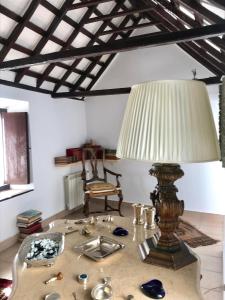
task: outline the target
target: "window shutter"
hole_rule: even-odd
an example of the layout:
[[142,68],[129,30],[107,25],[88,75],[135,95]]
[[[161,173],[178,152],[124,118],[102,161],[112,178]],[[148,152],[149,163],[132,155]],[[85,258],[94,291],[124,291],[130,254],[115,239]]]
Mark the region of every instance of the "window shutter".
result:
[[21,112],[11,113],[3,112],[2,115],[3,119],[5,152],[6,178],[5,183],[10,184],[26,184],[30,182],[29,169],[29,154],[28,131],[28,114],[25,112]]

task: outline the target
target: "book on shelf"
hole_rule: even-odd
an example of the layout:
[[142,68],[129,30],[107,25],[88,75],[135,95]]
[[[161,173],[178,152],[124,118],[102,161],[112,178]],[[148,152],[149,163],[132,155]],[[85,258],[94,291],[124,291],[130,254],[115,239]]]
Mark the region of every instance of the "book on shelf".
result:
[[33,221],[28,223],[19,221],[19,223],[17,220],[17,227],[29,228],[31,226],[37,223],[40,223],[42,219],[40,216],[38,219],[37,217],[37,219]]
[[22,213],[17,216],[17,220],[27,221],[35,219],[35,218],[40,217],[42,213],[40,211],[33,209],[29,209],[31,210],[28,210]]

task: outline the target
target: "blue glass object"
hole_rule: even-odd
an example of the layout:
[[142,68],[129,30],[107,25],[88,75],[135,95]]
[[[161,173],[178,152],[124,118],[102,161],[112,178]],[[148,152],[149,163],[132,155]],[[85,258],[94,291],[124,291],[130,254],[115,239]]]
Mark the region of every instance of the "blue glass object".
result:
[[128,230],[125,229],[121,227],[117,227],[113,230],[113,234],[117,236],[127,236],[128,234]]
[[162,282],[156,279],[154,279],[147,282],[145,283],[140,286],[141,289],[144,294],[149,297],[153,299],[161,299],[165,297],[165,291],[163,287]]

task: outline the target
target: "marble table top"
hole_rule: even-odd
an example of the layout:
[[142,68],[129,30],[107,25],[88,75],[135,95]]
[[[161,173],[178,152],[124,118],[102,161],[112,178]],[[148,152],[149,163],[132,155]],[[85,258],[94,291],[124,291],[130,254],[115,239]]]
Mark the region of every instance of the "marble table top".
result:
[[[55,292],[61,294],[61,299],[66,300],[74,299],[73,292],[75,292],[77,300],[87,300],[91,299],[91,290],[106,277],[111,277],[113,293],[113,300],[127,299],[128,294],[133,295],[135,300],[141,300],[150,299],[141,292],[140,285],[152,279],[157,279],[161,280],[166,292],[165,300],[198,300],[203,299],[200,292],[200,265],[198,261],[176,271],[152,265],[142,262],[138,248],[138,244],[153,234],[153,230],[145,230],[142,225],[132,225],[132,219],[123,217],[113,217],[113,222],[103,222],[106,216],[100,216],[97,225],[88,225],[92,235],[87,237],[80,234],[84,224],[74,224],[74,220],[57,220],[50,224],[49,231],[56,232],[68,232],[71,228],[79,230],[65,235],[65,247],[63,252],[56,260],[55,264],[50,267],[37,267],[27,268],[26,264],[20,261],[17,254],[15,258],[13,274],[14,285],[10,300],[39,300],[44,299],[45,295]],[[74,246],[79,244],[93,237],[99,235],[107,236],[124,244],[124,248],[105,258],[97,262],[83,255],[81,255],[74,250]],[[119,225],[129,230],[129,236],[117,237],[112,234],[113,229]],[[52,282],[47,285],[43,283],[53,275],[60,272],[63,274],[63,279]],[[87,285],[84,285],[78,282],[77,276],[82,273],[87,273],[89,277]]]

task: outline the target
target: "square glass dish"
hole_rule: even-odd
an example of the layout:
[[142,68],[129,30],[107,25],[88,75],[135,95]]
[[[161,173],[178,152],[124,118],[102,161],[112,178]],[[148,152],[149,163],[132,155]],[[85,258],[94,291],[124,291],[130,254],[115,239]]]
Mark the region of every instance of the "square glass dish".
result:
[[125,245],[105,236],[99,236],[92,238],[81,244],[74,247],[75,250],[83,254],[96,261],[99,261],[104,258],[125,247]]
[[[30,267],[49,266],[54,264],[57,257],[63,252],[64,248],[64,244],[65,238],[63,234],[58,232],[49,232],[44,233],[39,233],[30,235],[24,239],[19,249],[18,253],[18,257],[21,262],[27,263],[27,266]],[[55,245],[55,251],[52,250],[52,245],[51,244]],[[40,246],[40,242],[43,244]]]

